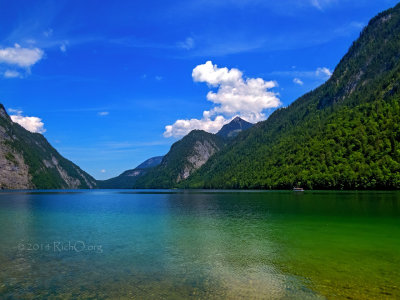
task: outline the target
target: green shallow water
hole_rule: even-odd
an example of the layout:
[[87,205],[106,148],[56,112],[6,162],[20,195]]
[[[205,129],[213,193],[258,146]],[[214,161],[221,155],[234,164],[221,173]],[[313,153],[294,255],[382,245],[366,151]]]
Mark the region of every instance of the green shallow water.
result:
[[307,192],[301,193],[274,191],[270,192],[200,191],[96,191],[60,191],[0,192],[0,299],[13,299],[268,299],[400,299],[400,192]]

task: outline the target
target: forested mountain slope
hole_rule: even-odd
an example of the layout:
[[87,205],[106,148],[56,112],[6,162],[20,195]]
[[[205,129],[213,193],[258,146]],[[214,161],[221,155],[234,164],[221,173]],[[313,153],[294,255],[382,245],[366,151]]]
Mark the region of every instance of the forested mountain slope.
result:
[[200,130],[194,130],[179,141],[173,144],[167,155],[165,155],[160,165],[150,170],[144,175],[137,179],[134,185],[135,188],[168,188],[175,187],[176,184],[189,177],[192,173],[203,165],[207,160],[224,147],[225,143],[222,137]]
[[395,7],[380,14],[371,20],[360,36],[337,66],[332,76],[325,84],[295,101],[289,107],[278,109],[266,121],[259,123],[236,138],[231,145],[210,158],[208,162],[181,184],[181,187],[202,188],[290,188],[297,185],[315,189],[363,189],[374,188],[383,189],[400,188],[400,20],[400,4]]
[[239,133],[248,129],[252,127],[254,125],[244,120],[239,117],[235,117],[231,122],[223,126],[216,134],[217,135],[226,138],[232,138],[236,137]]
[[32,133],[15,123],[14,124],[1,103],[0,106],[0,188],[5,189],[28,189],[32,188],[43,189],[61,189],[92,188],[96,187],[96,180],[70,161],[61,156],[48,142],[43,135],[36,133]]

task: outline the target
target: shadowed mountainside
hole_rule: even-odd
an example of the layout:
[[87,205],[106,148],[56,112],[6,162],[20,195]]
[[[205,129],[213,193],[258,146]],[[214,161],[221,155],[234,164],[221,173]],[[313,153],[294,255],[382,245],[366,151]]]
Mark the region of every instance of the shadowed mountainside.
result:
[[74,189],[79,188],[84,189],[97,187],[96,180],[77,166],[59,154],[48,142],[43,135],[36,133],[32,133],[12,121],[2,104],[0,104],[0,188],[5,189]]

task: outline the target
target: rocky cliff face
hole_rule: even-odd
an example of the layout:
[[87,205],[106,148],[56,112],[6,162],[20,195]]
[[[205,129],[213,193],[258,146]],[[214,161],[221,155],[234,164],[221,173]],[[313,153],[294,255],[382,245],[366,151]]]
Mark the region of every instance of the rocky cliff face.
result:
[[[31,181],[31,177],[29,173],[29,168],[25,162],[23,156],[19,153],[15,152],[12,148],[0,142],[0,189],[28,189],[33,188]],[[0,126],[0,130],[2,129]]]
[[188,178],[194,171],[198,169],[207,162],[210,157],[220,150],[220,147],[213,141],[206,140],[202,141],[196,141],[193,147],[193,153],[187,157],[187,163],[183,167],[177,178],[177,182],[181,181]]
[[[9,136],[5,127],[0,125],[0,189],[24,189],[33,188],[33,185],[31,183],[31,177],[29,174],[29,168],[26,163],[22,155],[16,151],[8,144],[13,138]],[[7,122],[7,123],[12,122],[10,118],[1,104],[0,107],[0,118]]]
[[0,104],[0,188],[5,189],[30,189],[34,188],[45,189],[57,189],[96,188],[96,180],[82,170],[77,166],[60,155],[48,142],[41,134],[35,133],[31,133],[12,121],[5,110],[3,105]]
[[225,146],[225,142],[223,138],[213,134],[211,134],[201,130],[194,130],[179,141],[172,145],[171,149],[163,159],[160,165],[150,170],[144,175],[137,179],[134,186],[136,188],[169,188],[173,187],[178,183],[186,179],[194,172],[206,163],[211,157]]

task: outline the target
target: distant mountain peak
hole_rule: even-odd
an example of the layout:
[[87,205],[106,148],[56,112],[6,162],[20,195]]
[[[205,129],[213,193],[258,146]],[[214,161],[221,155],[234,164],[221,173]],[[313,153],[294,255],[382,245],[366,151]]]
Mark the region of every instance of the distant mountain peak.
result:
[[231,122],[223,126],[219,132],[216,134],[223,137],[230,138],[237,136],[240,132],[245,130],[248,129],[253,126],[253,124],[244,120],[238,116],[236,116]]
[[135,169],[145,169],[154,167],[160,164],[164,156],[156,156],[158,157],[153,157],[149,159],[148,159],[136,167]]
[[238,116],[237,116],[230,122],[242,122],[240,121],[248,122],[246,121]]
[[131,188],[134,186],[136,179],[144,175],[151,169],[157,166],[161,163],[164,156],[151,157],[153,158],[148,159],[137,166],[136,168],[125,171],[121,174],[119,176],[115,177],[105,180],[98,181],[99,188],[110,189],[122,189]]

